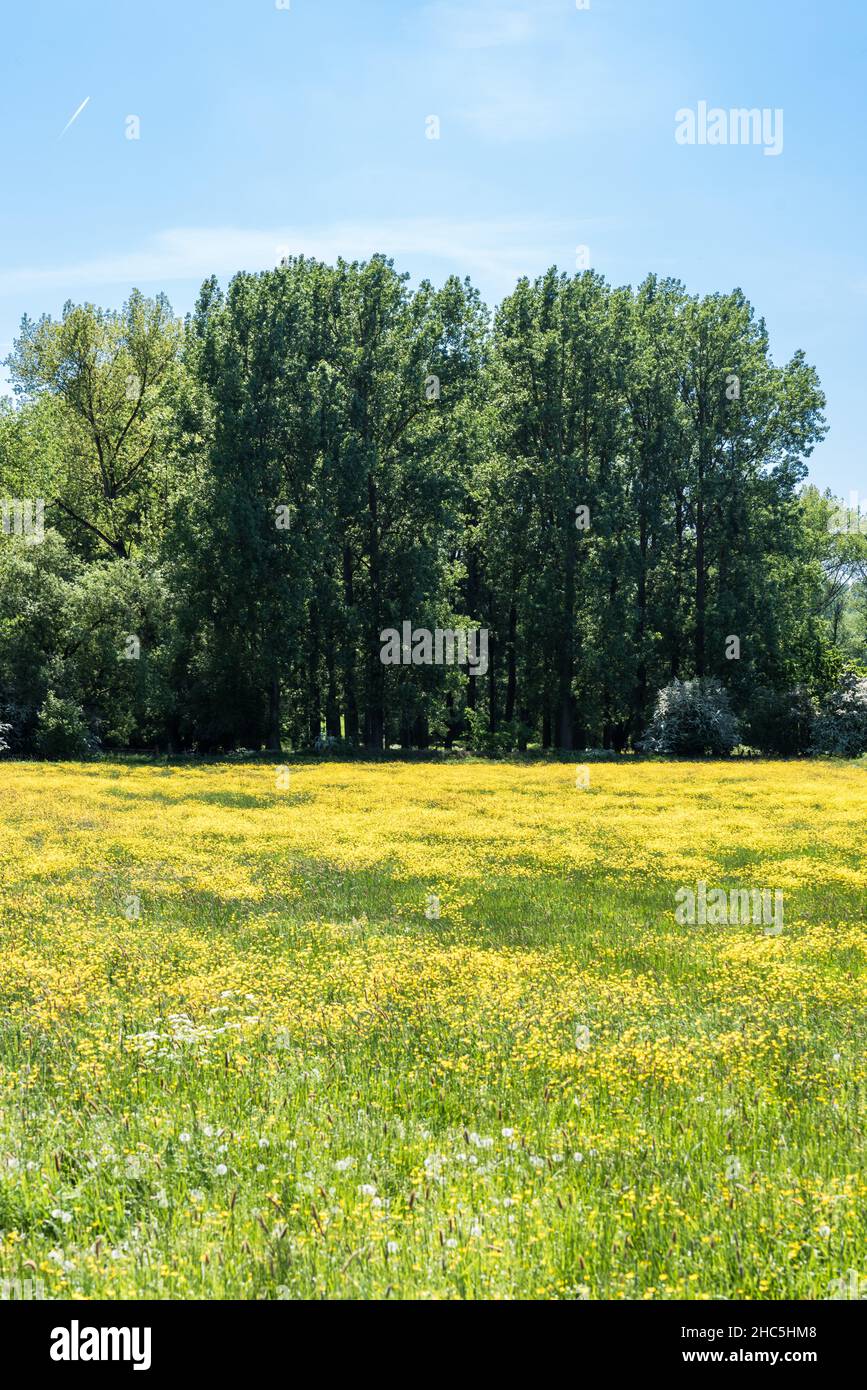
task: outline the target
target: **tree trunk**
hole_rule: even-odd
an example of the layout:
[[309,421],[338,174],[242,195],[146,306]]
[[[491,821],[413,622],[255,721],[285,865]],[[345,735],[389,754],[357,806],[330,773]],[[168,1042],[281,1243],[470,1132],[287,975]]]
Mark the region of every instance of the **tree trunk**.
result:
[[705,527],[703,498],[699,494],[696,511],[695,610],[695,644],[694,659],[696,676],[701,677],[705,674],[706,591],[705,548]]
[[558,708],[557,743],[559,748],[570,751],[573,747],[574,731],[574,705],[572,693],[573,659],[572,649],[574,636],[575,604],[576,535],[574,526],[570,525],[571,515],[567,515],[567,521],[562,630],[558,654]]
[[633,740],[640,739],[647,716],[647,695],[648,673],[645,648],[647,624],[647,571],[648,535],[646,469],[642,466],[641,498],[639,508],[639,567],[637,589],[637,608],[636,635],[637,663],[631,703],[631,729]]
[[505,719],[508,724],[513,720],[515,711],[517,684],[516,651],[517,611],[514,598],[509,609],[507,652],[507,679],[505,713]]
[[385,721],[384,695],[385,669],[380,660],[379,647],[379,633],[382,629],[380,608],[381,594],[378,506],[378,499],[375,479],[371,470],[368,474],[369,565],[372,621],[368,636],[369,647],[368,658],[368,705],[365,722],[366,742],[371,749],[382,749],[384,743]]
[[272,674],[269,690],[268,749],[278,754],[282,752],[281,731],[281,705],[279,677],[276,672]]
[[335,673],[333,667],[333,656],[329,655],[328,660],[328,682],[326,704],[326,733],[329,737],[340,738],[341,734],[341,728],[340,711],[338,699]]
[[497,644],[493,632],[490,632],[488,642],[489,647],[488,658],[488,694],[489,730],[492,735],[497,732],[499,719],[498,702],[496,657],[497,653]]
[[359,718],[355,664],[356,656],[352,636],[352,625],[349,621],[354,613],[355,606],[353,560],[351,549],[347,543],[343,545],[343,579],[345,610],[349,630],[344,639],[343,666],[343,678],[345,705],[344,718],[346,739],[357,742],[359,737]]

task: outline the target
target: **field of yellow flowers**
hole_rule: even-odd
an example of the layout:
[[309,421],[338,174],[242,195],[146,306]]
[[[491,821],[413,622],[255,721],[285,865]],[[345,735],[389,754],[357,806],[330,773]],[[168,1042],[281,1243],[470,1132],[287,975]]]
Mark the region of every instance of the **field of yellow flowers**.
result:
[[[293,763],[286,773],[264,764],[0,764],[0,1281],[30,1281],[50,1298],[826,1298],[853,1277],[867,1281],[865,945],[867,770],[847,763],[594,763],[587,788],[576,784],[576,765],[467,762]],[[784,893],[784,926],[678,924],[674,894],[701,881],[728,889],[768,888]]]

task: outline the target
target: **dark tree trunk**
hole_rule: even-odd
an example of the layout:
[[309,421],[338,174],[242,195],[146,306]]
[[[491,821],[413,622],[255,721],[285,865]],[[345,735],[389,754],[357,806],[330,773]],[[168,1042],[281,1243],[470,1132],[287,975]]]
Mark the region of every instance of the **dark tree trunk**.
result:
[[681,617],[683,610],[683,589],[685,509],[682,491],[678,489],[676,499],[676,544],[674,564],[675,578],[675,593],[674,612],[670,616],[669,636],[670,646],[670,676],[672,680],[679,678],[682,660],[681,643]]
[[[352,637],[352,626],[350,621],[343,654],[343,677],[345,708],[345,734],[348,740],[359,741],[359,718],[355,664],[355,653]],[[346,620],[351,619],[355,608],[354,588],[353,557],[349,545],[345,544],[343,548],[343,581]]]
[[449,692],[446,699],[446,717],[447,721],[444,741],[444,745],[447,750],[452,748],[457,731],[457,722],[455,718],[454,698],[452,693]]
[[696,675],[702,677],[705,673],[706,608],[705,532],[704,502],[699,493],[696,510],[695,610],[695,647],[694,658]]
[[365,724],[365,744],[372,750],[382,750],[384,743],[384,717],[382,709],[378,707],[371,707],[366,711]]
[[639,509],[639,566],[637,590],[637,609],[636,632],[637,663],[631,703],[631,733],[635,741],[641,736],[647,716],[647,694],[648,674],[645,650],[647,623],[647,580],[648,530],[646,471],[643,467],[642,472],[641,498]]
[[326,732],[329,737],[341,738],[341,726],[340,711],[337,693],[336,682],[333,670],[330,669],[328,679],[328,692],[326,702]]
[[528,742],[526,730],[530,725],[531,717],[529,710],[525,708],[521,708],[519,712],[519,722],[521,726],[518,737],[518,751],[526,751]]
[[497,732],[499,720],[497,678],[497,643],[492,631],[488,640],[488,694],[489,730],[492,735]]
[[370,578],[372,623],[368,636],[368,705],[365,721],[365,741],[371,749],[382,749],[384,743],[385,723],[385,669],[380,660],[378,639],[381,628],[380,618],[381,586],[379,536],[378,497],[374,473],[368,472],[369,569]]
[[574,716],[572,689],[573,663],[572,650],[575,616],[575,540],[572,527],[567,534],[567,548],[564,592],[563,627],[558,654],[558,695],[557,740],[558,747],[565,750],[571,750],[573,746],[574,732],[573,722]]
[[268,744],[269,751],[282,753],[281,728],[281,704],[279,676],[273,672],[269,688]]
[[514,600],[510,605],[508,625],[507,658],[507,677],[505,715],[505,719],[508,724],[514,717],[517,688],[517,660],[516,645],[517,623],[517,610]]

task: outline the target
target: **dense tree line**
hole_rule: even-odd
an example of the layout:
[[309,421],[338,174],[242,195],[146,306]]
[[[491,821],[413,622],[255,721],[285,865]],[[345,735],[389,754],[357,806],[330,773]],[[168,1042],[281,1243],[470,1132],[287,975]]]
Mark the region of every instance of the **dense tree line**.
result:
[[[491,316],[468,281],[411,287],[384,257],[360,265],[291,258],[272,271],[204,283],[193,313],[181,324],[165,300],[134,293],[119,313],[67,304],[61,319],[25,320],[8,363],[17,399],[0,407],[0,487],[6,532],[27,531],[28,504],[42,499],[45,532],[0,540],[0,718],[12,749],[58,753],[91,747],[220,750],[308,746],[323,738],[371,748],[466,744],[483,749],[634,747],[650,722],[659,689],[674,680],[715,678],[725,686],[749,743],[777,751],[799,751],[798,703],[821,700],[865,653],[865,536],[862,527],[834,525],[838,504],[804,485],[809,455],[825,433],[823,390],[802,353],[775,366],[764,325],[740,292],[692,297],[679,282],[650,276],[637,290],[611,287],[595,272],[524,279]],[[384,632],[485,632],[485,663],[382,661]]]

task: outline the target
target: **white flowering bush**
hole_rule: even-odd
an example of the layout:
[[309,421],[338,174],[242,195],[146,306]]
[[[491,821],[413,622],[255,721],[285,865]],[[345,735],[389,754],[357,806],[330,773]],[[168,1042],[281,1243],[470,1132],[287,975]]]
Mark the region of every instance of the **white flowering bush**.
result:
[[731,709],[727,692],[717,679],[706,677],[682,681],[676,679],[658,692],[652,722],[639,745],[644,752],[681,755],[724,755],[730,753],[739,743],[739,728]]
[[813,729],[814,748],[816,752],[845,757],[856,757],[867,752],[867,677],[852,671],[843,676],[835,689],[825,698],[815,719]]

